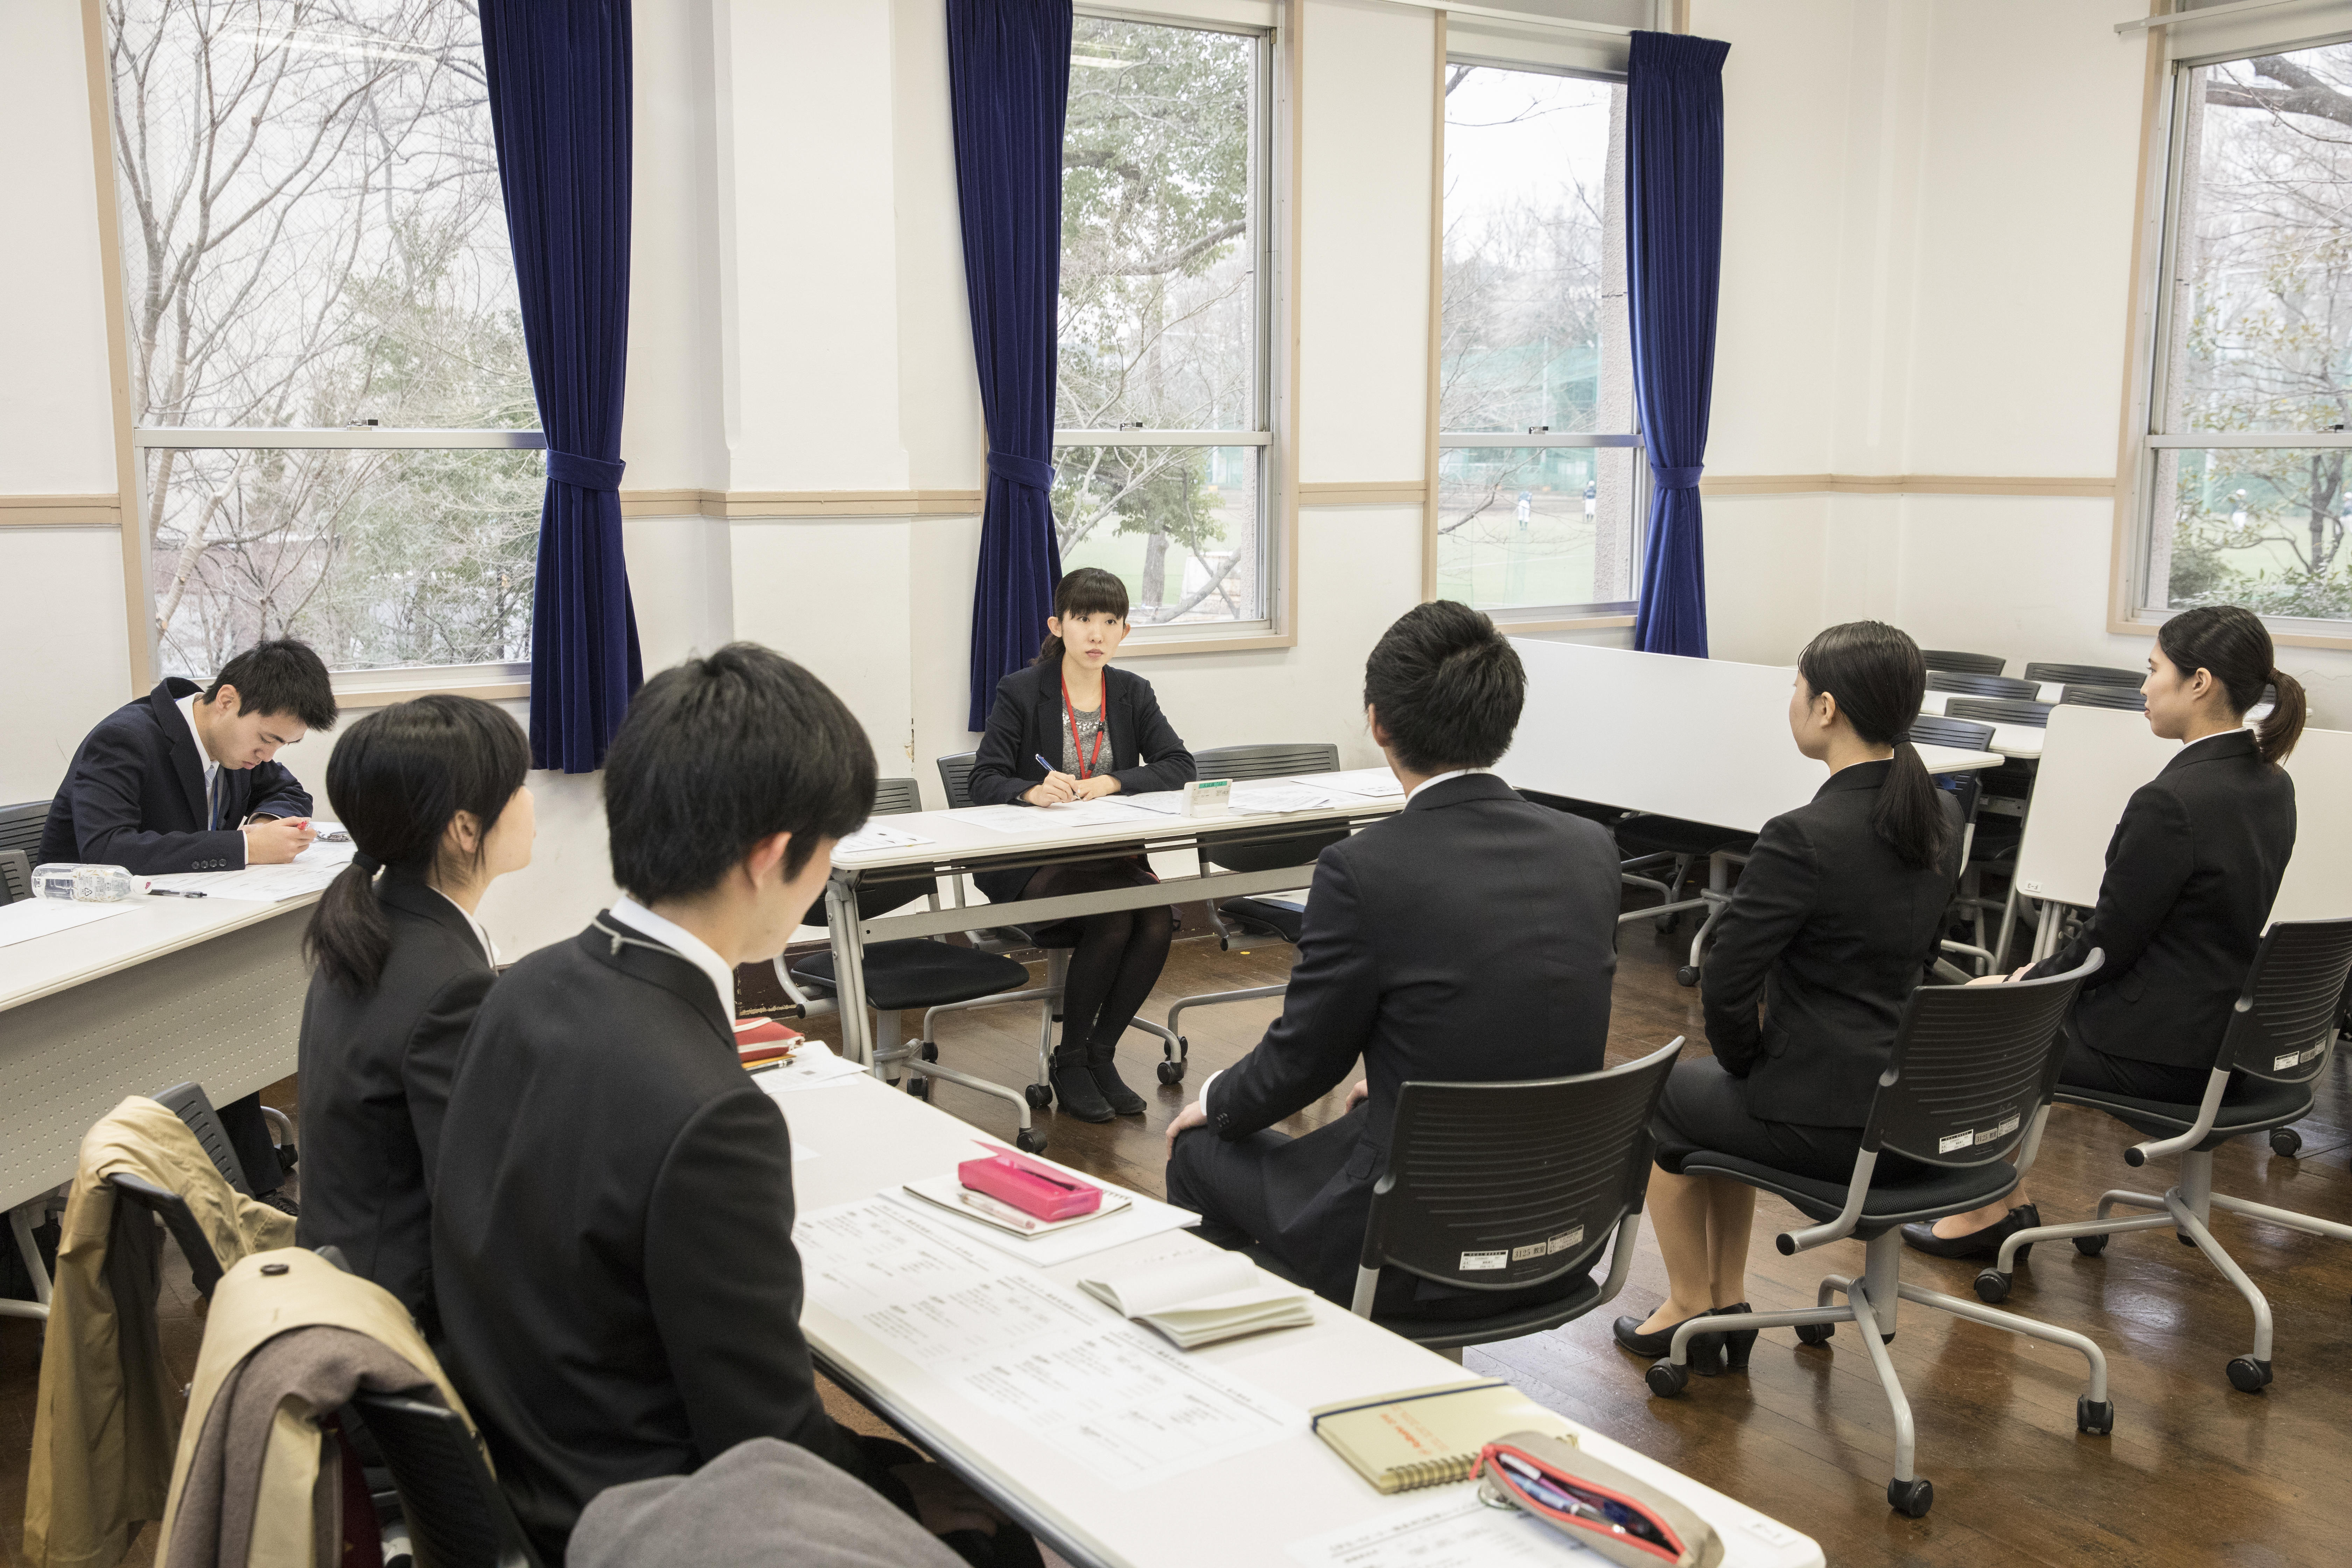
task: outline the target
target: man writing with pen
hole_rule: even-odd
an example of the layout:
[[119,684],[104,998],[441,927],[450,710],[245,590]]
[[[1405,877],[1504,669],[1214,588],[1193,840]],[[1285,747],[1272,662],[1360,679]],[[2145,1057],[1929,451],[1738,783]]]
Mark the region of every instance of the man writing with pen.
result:
[[[39,861],[119,865],[136,876],[222,870],[289,862],[313,841],[311,797],[274,757],[281,748],[337,722],[337,708],[327,668],[308,644],[289,639],[261,643],[226,661],[207,689],[180,677],[167,677],[147,696],[127,704],[100,721],[79,745],[47,816]],[[254,1095],[219,1109],[253,1190],[291,1213],[291,1201],[273,1195],[283,1175]]]

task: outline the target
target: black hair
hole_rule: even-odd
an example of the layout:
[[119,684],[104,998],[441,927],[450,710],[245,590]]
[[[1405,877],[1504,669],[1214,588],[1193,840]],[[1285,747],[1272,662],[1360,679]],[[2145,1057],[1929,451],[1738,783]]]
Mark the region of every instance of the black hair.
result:
[[452,694],[432,694],[366,714],[337,744],[326,766],[330,805],[354,843],[354,861],[333,879],[314,909],[303,940],[310,957],[348,994],[363,994],[377,986],[391,944],[391,931],[373,888],[376,868],[423,879],[438,868],[448,826],[459,811],[470,812],[479,826],[476,864],[489,831],[523,785],[530,764],[529,745],[514,718],[487,701]]
[[2156,640],[2168,659],[2187,678],[2201,668],[2211,674],[2223,689],[2231,710],[2241,716],[2261,700],[2265,684],[2276,687],[2275,706],[2256,730],[2257,747],[2265,763],[2283,763],[2295,746],[2305,723],[2306,696],[2299,680],[2276,668],[2272,636],[2259,616],[2240,605],[2204,605],[2175,615],[2159,626]]
[[874,803],[877,765],[866,734],[842,700],[809,671],[764,647],[740,641],[657,674],[636,694],[607,755],[603,776],[610,855],[615,882],[643,903],[691,896],[715,888],[762,837],[790,833],[783,872],[797,877],[823,839],[839,839],[863,825]]
[[310,731],[330,731],[337,722],[338,710],[328,669],[314,650],[305,642],[289,638],[262,642],[233,657],[219,671],[203,696],[207,704],[215,700],[224,685],[236,689],[242,713],[267,715],[290,713]]
[[1893,763],[1873,816],[1873,831],[1908,866],[1922,869],[1939,867],[1950,847],[1954,830],[1944,799],[1906,734],[1924,697],[1926,674],[1923,658],[1914,639],[1898,628],[1874,620],[1832,626],[1817,635],[1799,656],[1798,671],[1812,695],[1832,694],[1838,710],[1864,742],[1893,747]]
[[1367,658],[1364,695],[1398,760],[1418,773],[1433,774],[1467,767],[1491,766],[1508,749],[1524,704],[1526,679],[1520,658],[1487,616],[1455,601],[1440,600],[1418,605],[1392,623]]
[[[1101,568],[1082,567],[1064,574],[1055,586],[1053,615],[1064,622],[1100,613],[1109,614],[1123,621],[1129,616],[1129,600],[1124,583],[1113,574]],[[1044,639],[1034,665],[1061,661],[1065,652],[1064,639],[1049,633]]]

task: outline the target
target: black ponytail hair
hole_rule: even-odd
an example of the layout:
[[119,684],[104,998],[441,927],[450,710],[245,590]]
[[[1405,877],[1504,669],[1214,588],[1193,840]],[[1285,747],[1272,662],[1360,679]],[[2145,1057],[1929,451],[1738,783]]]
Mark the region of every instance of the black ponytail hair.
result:
[[[1109,614],[1123,621],[1129,616],[1129,600],[1124,583],[1110,572],[1096,567],[1082,567],[1066,574],[1055,585],[1053,616],[1065,622],[1099,613]],[[1058,663],[1066,653],[1063,638],[1048,633],[1033,665]]]
[[2175,615],[2159,626],[2156,640],[2168,659],[2188,678],[2202,668],[2222,687],[2231,710],[2241,716],[2261,700],[2265,684],[2277,689],[2273,710],[2258,726],[2255,742],[2263,760],[2273,764],[2283,763],[2292,752],[2305,724],[2306,697],[2300,681],[2276,668],[2272,636],[2258,616],[2240,605],[2204,605]]
[[461,809],[476,816],[483,840],[524,783],[530,760],[521,726],[505,711],[483,700],[449,694],[433,694],[372,712],[352,727],[333,751],[326,769],[329,803],[354,842],[354,861],[330,884],[313,912],[304,938],[307,953],[341,990],[356,995],[374,990],[388,955],[392,932],[372,886],[378,868],[423,878],[436,868],[446,828]]
[[1921,652],[1907,633],[1880,621],[1860,621],[1832,626],[1817,635],[1799,657],[1798,670],[1812,694],[1832,693],[1839,710],[1864,742],[1893,747],[1893,764],[1874,815],[1873,828],[1906,865],[1923,869],[1939,867],[1952,844],[1953,827],[1943,797],[1907,734],[1924,697],[1926,672]]

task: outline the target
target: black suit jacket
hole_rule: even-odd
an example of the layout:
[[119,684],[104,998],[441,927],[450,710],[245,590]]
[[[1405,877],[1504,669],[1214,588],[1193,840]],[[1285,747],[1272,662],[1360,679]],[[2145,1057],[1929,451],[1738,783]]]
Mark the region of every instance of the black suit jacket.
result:
[[788,1130],[781,1111],[740,1068],[729,1016],[701,968],[603,916],[578,937],[533,952],[507,971],[482,1005],[463,1051],[442,1129],[434,1191],[434,1279],[445,1363],[485,1432],[501,1484],[541,1552],[556,1563],[582,1508],[601,1490],[622,1482],[688,1472],[751,1436],[792,1441],[898,1498],[898,1490],[822,1409],[799,1320],[804,1289],[792,1236],[794,1210]]
[[[1059,758],[1066,734],[1059,661],[1025,668],[1003,679],[968,783],[973,805],[1012,804],[1045,776],[1035,757]],[[1122,793],[1138,794],[1177,789],[1198,777],[1193,758],[1161,711],[1148,680],[1113,665],[1104,670],[1107,731],[1104,754]],[[1029,868],[978,873],[973,879],[993,902],[1016,899],[1032,872]]]
[[496,973],[462,911],[422,881],[387,872],[374,891],[391,929],[392,943],[378,985],[362,996],[343,991],[322,971],[312,975],[299,1037],[303,1122],[302,1200],[297,1240],[304,1247],[336,1245],[354,1271],[389,1290],[432,1333],[430,1180],[459,1049]]
[[2108,845],[2097,903],[2086,926],[2066,947],[2034,968],[2034,978],[2079,966],[2093,947],[2104,950],[2103,964],[2079,992],[2071,1024],[2077,1040],[2112,1056],[2184,1068],[2210,1067],[2253,959],[2295,841],[2297,819],[2294,780],[2283,769],[2261,760],[2252,734],[2242,730],[2198,741],[2183,750],[2130,798]]
[[1250,1055],[1218,1075],[1205,1096],[1210,1128],[1227,1141],[1246,1138],[1304,1108],[1341,1083],[1360,1057],[1370,1090],[1365,1103],[1282,1151],[1279,1182],[1289,1200],[1276,1250],[1294,1260],[1313,1257],[1314,1284],[1351,1281],[1402,1085],[1409,1080],[1496,1081],[1569,1076],[1602,1067],[1611,1008],[1621,876],[1616,847],[1598,825],[1529,803],[1492,774],[1474,774],[1433,784],[1412,796],[1403,811],[1321,851],[1281,1015]]
[[203,750],[175,706],[179,699],[202,689],[183,678],[167,677],[144,699],[127,703],[92,730],[79,748],[47,814],[40,847],[40,861],[117,864],[138,875],[238,869],[245,865],[245,837],[235,826],[249,815],[305,818],[312,814],[312,801],[289,771],[273,760],[247,770],[222,770],[221,831],[207,831]]
[[1718,1063],[1748,1081],[1748,1110],[1762,1120],[1811,1126],[1863,1127],[1899,1025],[1902,1009],[1932,957],[1962,860],[1958,805],[1948,794],[1938,796],[1950,816],[1953,835],[1943,865],[1922,869],[1906,866],[1870,826],[1891,761],[1853,764],[1830,776],[1809,805],[1769,820],[1759,834],[1705,961],[1703,995],[1707,1036]]

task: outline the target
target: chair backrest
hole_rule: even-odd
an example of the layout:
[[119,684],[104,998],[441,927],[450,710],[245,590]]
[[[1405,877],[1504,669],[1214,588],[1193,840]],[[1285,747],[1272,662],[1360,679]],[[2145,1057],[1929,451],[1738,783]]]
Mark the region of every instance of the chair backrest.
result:
[[217,1170],[237,1193],[249,1196],[254,1195],[234,1148],[204,1089],[196,1082],[184,1082],[149,1097],[169,1109],[188,1127]]
[[918,812],[921,810],[919,781],[911,777],[877,780],[872,814],[878,816]]
[[159,1216],[178,1245],[190,1266],[193,1281],[199,1295],[207,1299],[226,1273],[208,1238],[182,1195],[129,1173],[119,1173],[107,1178],[119,1201],[125,1201]]
[[2263,935],[2227,1031],[2218,1068],[2233,1068],[2257,1078],[2289,1083],[2307,1082],[2326,1069],[2352,967],[2352,919],[2278,921]]
[[0,850],[0,906],[31,896],[30,882],[31,868],[29,856],[22,850]]
[[2024,1140],[2040,1107],[2054,1092],[2064,1044],[2061,1027],[2082,982],[2096,970],[2105,956],[2096,950],[2080,969],[2049,978],[1994,985],[1921,986],[1907,1000],[1885,1073],[1875,1094],[1864,1140],[1864,1151],[1887,1150],[1929,1164],[1969,1168],[2005,1158]]
[[43,800],[0,806],[0,850],[20,850],[31,860],[37,858],[51,802]]
[[1654,1152],[1648,1124],[1683,1041],[1679,1038],[1646,1058],[1600,1071],[1553,1079],[1496,1083],[1406,1082],[1399,1094],[1386,1170],[1376,1184],[1360,1255],[1363,1268],[1396,1268],[1420,1277],[1473,1289],[1516,1290],[1590,1268],[1622,1217],[1640,1207]]
[[1935,744],[1976,751],[1988,750],[1993,732],[1991,725],[1922,713],[1914,719],[1906,732],[1906,738],[1916,743]]
[[1194,753],[1199,778],[1246,780],[1276,778],[1297,774],[1339,771],[1339,749],[1335,743],[1267,743],[1210,748]]
[[1990,697],[1955,697],[1946,704],[1947,717],[1993,723],[2017,724],[2045,729],[2052,706],[2025,699]]
[[[877,883],[858,889],[856,899],[860,920],[870,920],[892,912],[925,896],[933,887],[928,879]],[[919,781],[912,778],[878,779],[872,816],[908,814],[921,811]],[[829,927],[829,913],[821,896],[803,916],[803,923],[814,927]]]
[[2002,656],[1950,650],[1923,650],[1922,657],[1925,668],[1930,672],[1944,671],[2000,676],[2006,665]]
[[478,1438],[461,1415],[439,1405],[403,1395],[361,1392],[350,1403],[377,1443],[398,1493],[419,1568],[538,1568],[541,1563],[484,1458]]
[[1934,783],[1938,789],[1952,795],[1959,805],[1959,820],[1964,829],[1975,821],[1983,791],[1981,782],[1973,771],[1934,775]]
[[1990,698],[2037,699],[2040,688],[2036,682],[1986,674],[1929,670],[1926,681],[1927,689]]
[[2028,662],[2022,677],[2029,681],[2115,688],[2137,688],[2145,678],[2146,671],[2116,668],[2048,662]]
[[950,809],[966,809],[973,805],[969,787],[969,778],[976,759],[976,752],[968,752],[938,757],[937,764],[942,786]]
[[2137,711],[2146,711],[2145,694],[2135,688],[2067,684],[2061,698],[2062,704]]

